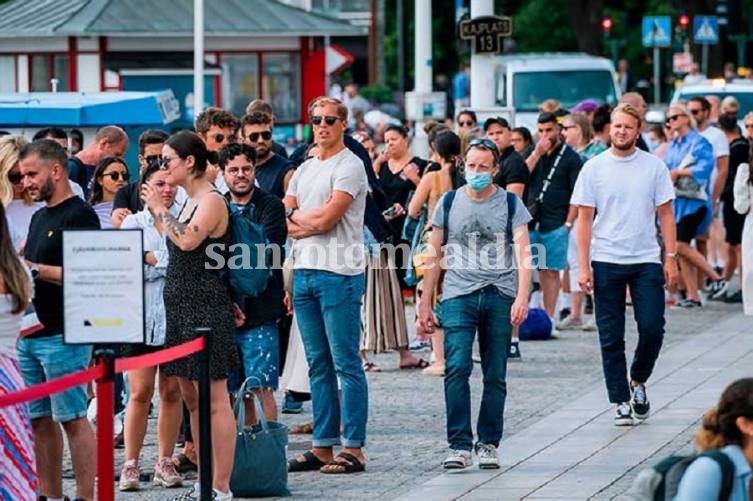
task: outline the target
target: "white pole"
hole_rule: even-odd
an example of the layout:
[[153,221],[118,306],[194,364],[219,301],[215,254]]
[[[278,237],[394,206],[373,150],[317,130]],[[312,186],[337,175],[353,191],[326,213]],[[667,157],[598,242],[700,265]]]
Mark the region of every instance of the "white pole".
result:
[[[414,60],[415,76],[414,92],[420,100],[422,95],[427,95],[432,92],[433,71],[432,66],[432,0],[415,0],[415,56]],[[428,157],[428,141],[423,129],[423,121],[416,121],[412,149],[414,154],[423,158]]]
[[194,117],[197,117],[203,109],[204,101],[204,0],[194,0],[194,80],[193,84],[194,104]]
[[[470,96],[472,109],[488,108],[495,106],[494,60],[496,56],[493,54],[477,54],[473,53],[471,59],[471,71],[470,80],[471,94]],[[494,15],[494,0],[471,0],[470,4],[471,8],[471,18]]]

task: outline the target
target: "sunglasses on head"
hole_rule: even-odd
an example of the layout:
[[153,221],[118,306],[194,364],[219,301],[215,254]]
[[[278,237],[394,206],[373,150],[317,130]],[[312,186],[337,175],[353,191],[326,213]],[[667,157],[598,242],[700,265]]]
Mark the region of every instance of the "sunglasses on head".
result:
[[495,143],[489,139],[483,138],[477,138],[470,141],[468,145],[468,149],[475,147],[480,147],[491,151],[493,154],[496,162],[498,158],[498,149]]
[[270,140],[272,137],[272,132],[270,131],[264,131],[262,132],[257,132],[249,133],[247,137],[248,137],[249,141],[253,142],[257,142],[258,141],[260,137],[264,140]]
[[8,178],[11,184],[18,184],[22,181],[23,177],[24,176],[20,173],[8,173]]
[[105,173],[101,176],[104,177],[108,177],[113,181],[117,181],[121,179],[121,178],[125,181],[127,182],[130,178],[130,174],[126,171],[127,172],[123,172],[113,171],[115,172]]
[[323,120],[329,127],[333,125],[340,120],[338,116],[315,116],[317,115],[311,117],[311,121],[313,125],[320,126]]

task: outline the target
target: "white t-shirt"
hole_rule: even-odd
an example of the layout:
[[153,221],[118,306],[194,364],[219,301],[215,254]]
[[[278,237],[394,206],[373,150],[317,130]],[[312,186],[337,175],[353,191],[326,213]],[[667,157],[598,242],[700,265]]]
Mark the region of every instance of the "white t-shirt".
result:
[[297,169],[291,180],[286,194],[297,198],[298,211],[305,212],[321,208],[326,203],[335,191],[347,192],[353,199],[344,215],[331,230],[325,233],[298,239],[293,246],[295,269],[311,269],[329,271],[343,275],[353,276],[362,273],[365,266],[364,247],[364,220],[365,202],[368,184],[363,162],[345,147],[341,152],[324,161],[314,158],[306,161]]
[[709,141],[712,145],[714,157],[716,159],[723,156],[729,156],[730,152],[729,143],[723,131],[718,128],[713,126],[709,126],[703,131],[699,131],[700,134]]
[[656,237],[655,208],[675,198],[674,188],[667,168],[663,161],[652,154],[637,149],[630,157],[617,157],[608,150],[586,162],[579,174],[570,203],[579,206],[594,207],[597,211],[593,225],[591,247],[591,260],[619,264],[660,263],[660,249]]

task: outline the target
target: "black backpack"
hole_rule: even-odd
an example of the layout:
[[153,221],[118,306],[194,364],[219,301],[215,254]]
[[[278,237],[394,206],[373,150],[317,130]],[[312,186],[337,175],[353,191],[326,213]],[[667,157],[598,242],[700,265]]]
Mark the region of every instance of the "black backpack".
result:
[[676,496],[681,479],[690,464],[700,457],[707,457],[712,459],[720,466],[722,473],[722,484],[719,494],[718,501],[728,501],[733,488],[735,475],[735,466],[731,459],[724,453],[718,450],[714,450],[687,456],[675,455],[669,456],[650,468],[642,470],[635,479],[628,493],[628,498],[637,501],[671,501]]

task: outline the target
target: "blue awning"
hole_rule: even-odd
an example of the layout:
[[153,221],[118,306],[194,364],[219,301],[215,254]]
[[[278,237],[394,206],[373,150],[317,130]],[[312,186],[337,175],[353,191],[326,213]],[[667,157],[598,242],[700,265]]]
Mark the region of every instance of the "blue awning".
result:
[[131,126],[160,126],[168,124],[180,118],[179,104],[170,89],[156,92],[100,92],[96,93],[62,92],[10,93],[0,94],[0,126],[8,127],[47,126],[78,127],[98,127],[108,125]]

